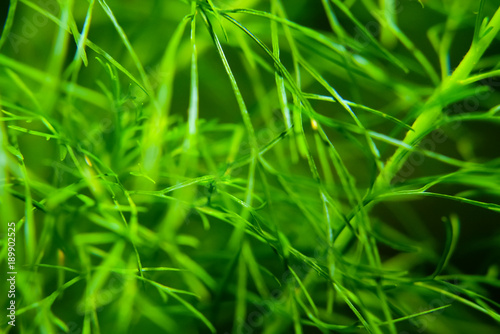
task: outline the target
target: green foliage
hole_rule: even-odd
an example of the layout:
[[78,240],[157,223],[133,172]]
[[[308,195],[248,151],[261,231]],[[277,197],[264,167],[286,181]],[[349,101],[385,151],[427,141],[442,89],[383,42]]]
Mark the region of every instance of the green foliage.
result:
[[[500,10],[496,1],[324,0],[172,0],[168,1],[66,0],[11,0],[0,39],[0,190],[2,271],[8,265],[7,222],[16,223],[16,327],[8,326],[6,316],[0,322],[2,332],[87,333],[497,333],[500,321],[499,286],[500,161],[498,147],[500,118],[499,55]],[[10,302],[2,291],[2,306]]]

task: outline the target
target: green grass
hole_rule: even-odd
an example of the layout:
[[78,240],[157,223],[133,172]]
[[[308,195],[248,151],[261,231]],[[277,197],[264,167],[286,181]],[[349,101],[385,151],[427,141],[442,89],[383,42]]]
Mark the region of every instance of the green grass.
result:
[[[9,326],[2,312],[1,333],[400,333],[497,333],[500,325],[499,275],[500,163],[498,146],[500,118],[499,55],[500,9],[495,1],[283,0],[207,0],[135,1],[11,0],[0,39],[0,190],[2,275],[6,272],[8,255],[7,222],[16,223],[16,327]],[[3,307],[8,304],[6,284],[0,294]]]

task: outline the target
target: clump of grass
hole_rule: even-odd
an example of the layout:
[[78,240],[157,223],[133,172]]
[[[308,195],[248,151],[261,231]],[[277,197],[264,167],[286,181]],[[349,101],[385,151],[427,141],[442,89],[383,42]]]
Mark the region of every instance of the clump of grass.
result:
[[[499,121],[498,80],[500,59],[497,54],[500,11],[493,1],[356,1],[320,0],[119,2],[110,0],[66,1],[11,0],[0,41],[0,105],[1,109],[0,196],[3,232],[11,220],[17,224],[17,326],[11,328],[4,317],[1,324],[6,332],[125,333],[159,332],[172,333],[344,333],[496,333],[499,324],[498,271],[500,164],[496,142]],[[4,231],[1,263],[7,263],[7,239]],[[9,301],[2,292],[2,306]]]

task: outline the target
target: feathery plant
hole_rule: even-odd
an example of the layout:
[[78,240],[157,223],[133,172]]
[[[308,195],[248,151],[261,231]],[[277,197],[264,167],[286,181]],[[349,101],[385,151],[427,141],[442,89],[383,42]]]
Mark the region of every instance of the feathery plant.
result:
[[[7,222],[16,223],[16,327],[9,326],[7,317],[1,318],[2,333],[44,333],[498,333],[499,324],[500,162],[498,149],[500,56],[499,49],[500,10],[495,0],[410,1],[378,0],[173,0],[169,1],[63,0],[10,0],[0,41],[0,161],[2,236],[0,261],[4,273],[8,258]],[[8,303],[6,290],[1,291],[2,306]]]

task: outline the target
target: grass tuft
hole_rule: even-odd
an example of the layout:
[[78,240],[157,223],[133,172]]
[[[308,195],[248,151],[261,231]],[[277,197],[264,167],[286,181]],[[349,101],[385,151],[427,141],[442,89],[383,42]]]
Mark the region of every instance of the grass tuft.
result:
[[[4,13],[0,41],[0,194],[2,271],[12,260],[8,223],[15,223],[16,327],[4,316],[0,321],[1,333],[302,333],[497,333],[500,320],[499,275],[500,159],[498,149],[500,60],[499,56],[500,9],[494,0],[419,1],[257,0],[104,1],[11,0]],[[1,292],[2,306],[10,305],[10,296]]]

